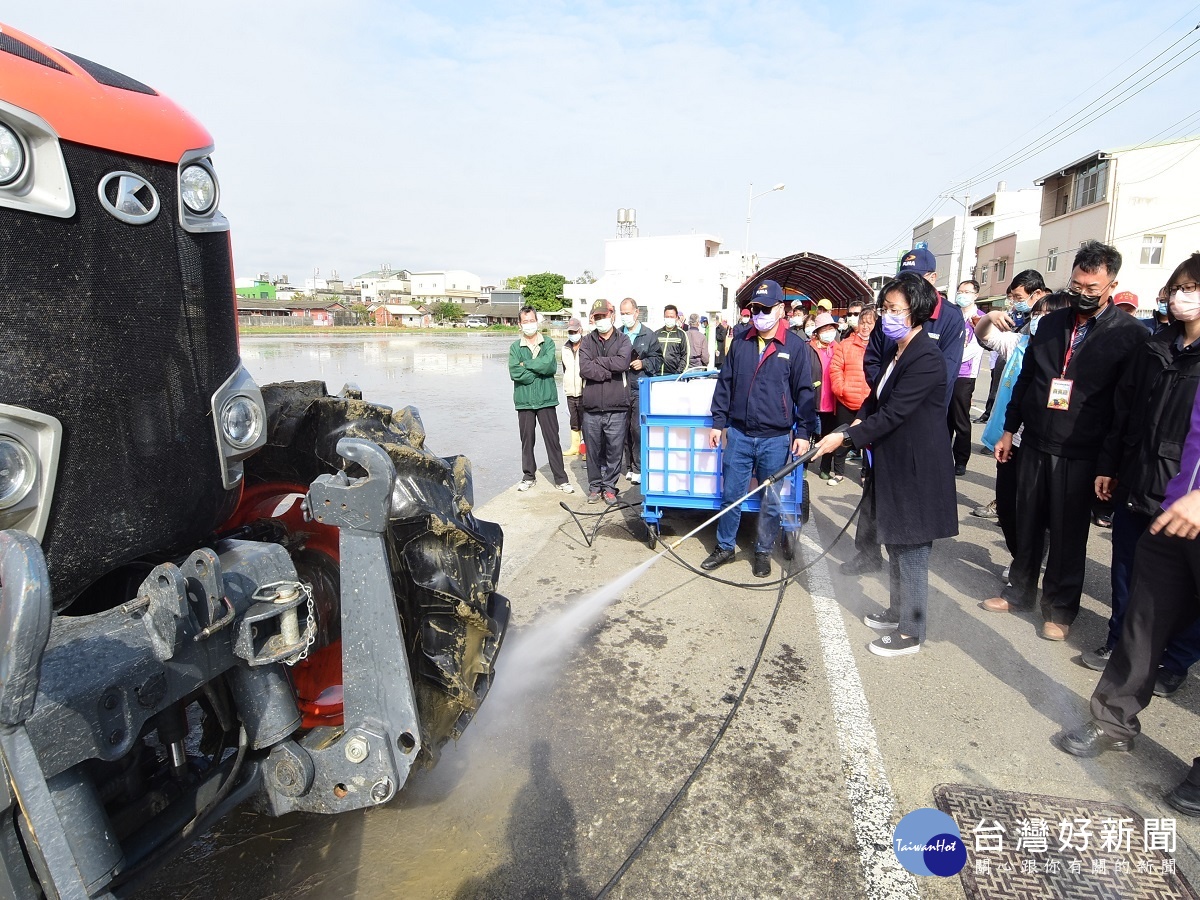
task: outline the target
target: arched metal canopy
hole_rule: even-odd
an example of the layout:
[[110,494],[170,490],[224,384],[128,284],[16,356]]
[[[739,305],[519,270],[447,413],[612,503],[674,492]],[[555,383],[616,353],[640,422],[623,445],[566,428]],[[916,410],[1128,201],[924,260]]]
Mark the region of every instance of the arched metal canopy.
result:
[[835,310],[844,310],[851,301],[873,302],[873,291],[855,272],[835,260],[811,252],[801,252],[779,260],[758,271],[739,288],[736,297],[738,306],[748,302],[758,284],[767,279],[773,280],[780,284],[786,294],[802,293],[815,300],[826,298],[832,301]]

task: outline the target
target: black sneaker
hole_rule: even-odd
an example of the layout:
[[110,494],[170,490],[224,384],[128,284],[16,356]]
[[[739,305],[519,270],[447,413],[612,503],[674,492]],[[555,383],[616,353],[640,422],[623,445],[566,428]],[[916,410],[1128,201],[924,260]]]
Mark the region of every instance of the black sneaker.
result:
[[876,655],[890,657],[918,653],[921,645],[917,638],[912,636],[903,636],[894,631],[883,635],[868,644],[869,651]]
[[955,467],[955,475],[959,477],[965,476],[967,469],[965,464],[957,464]]
[[1092,651],[1086,651],[1081,654],[1081,660],[1084,666],[1095,671],[1103,671],[1105,668],[1112,654],[1112,648],[1104,646]]
[[769,577],[771,572],[770,557],[770,552],[755,551],[752,573],[755,577],[762,578]]
[[712,552],[701,564],[701,568],[706,571],[710,571],[728,562],[734,558],[735,553],[735,549],[724,549],[718,546]]
[[891,631],[895,629],[899,626],[899,621],[898,617],[894,617],[890,610],[885,610],[880,613],[867,614],[863,618],[864,623],[869,627],[878,631]]
[[1186,673],[1182,675],[1171,672],[1160,666],[1158,670],[1153,692],[1155,696],[1163,697],[1170,696],[1180,688],[1186,679]]

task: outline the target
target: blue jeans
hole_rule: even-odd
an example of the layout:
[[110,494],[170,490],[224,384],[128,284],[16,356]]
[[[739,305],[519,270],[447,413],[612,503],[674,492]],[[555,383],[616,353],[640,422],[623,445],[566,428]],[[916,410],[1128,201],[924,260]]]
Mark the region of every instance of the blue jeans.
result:
[[[1111,593],[1112,609],[1106,646],[1111,649],[1117,645],[1129,602],[1135,551],[1139,540],[1152,522],[1151,517],[1129,511],[1119,503],[1114,510],[1112,533]],[[1171,637],[1160,662],[1163,668],[1175,675],[1185,675],[1192,664],[1200,658],[1200,620],[1196,620]]]
[[[791,438],[788,434],[772,437],[751,437],[730,425],[726,430],[726,445],[723,456],[723,507],[747,493],[752,475],[761,482],[784,466],[789,459]],[[777,491],[768,489],[762,499],[759,530],[756,542],[756,552],[771,552],[780,528],[780,503]],[[733,550],[742,512],[739,505],[723,515],[717,524],[717,546],[722,549]]]

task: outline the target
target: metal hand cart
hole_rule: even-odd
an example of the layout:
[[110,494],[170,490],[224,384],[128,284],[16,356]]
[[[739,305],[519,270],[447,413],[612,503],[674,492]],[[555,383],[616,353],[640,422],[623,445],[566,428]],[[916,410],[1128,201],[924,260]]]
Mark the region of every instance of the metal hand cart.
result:
[[[669,509],[716,511],[722,509],[722,449],[709,447],[712,419],[710,411],[712,390],[716,382],[717,372],[699,371],[678,376],[651,377],[642,380],[639,401],[643,509],[641,514],[647,525],[649,547],[653,550],[657,544],[662,516]],[[786,560],[794,556],[795,534],[808,518],[808,500],[803,467],[799,467],[780,486],[782,550]],[[761,494],[742,502],[742,512],[760,512]],[[700,379],[706,383],[680,387],[686,382]]]

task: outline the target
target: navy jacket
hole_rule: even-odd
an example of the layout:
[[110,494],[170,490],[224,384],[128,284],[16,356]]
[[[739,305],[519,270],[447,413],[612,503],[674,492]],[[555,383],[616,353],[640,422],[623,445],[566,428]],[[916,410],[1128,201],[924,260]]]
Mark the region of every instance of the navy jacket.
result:
[[[923,330],[936,344],[942,353],[946,368],[947,382],[944,406],[948,409],[962,360],[965,331],[964,320],[960,310],[939,296],[939,302],[931,318],[923,326]],[[884,337],[882,331],[882,317],[879,316],[870,336],[864,357],[864,371],[868,384],[874,384],[881,370],[881,360],[889,357],[895,346],[894,342]]]
[[[958,511],[952,451],[946,432],[946,412],[943,400],[948,375],[943,362],[944,348],[924,329],[912,339],[881,389],[877,377],[872,380],[872,390],[858,414],[862,421],[847,431],[856,448],[872,447],[872,478],[867,490],[874,490],[877,533],[883,544],[919,544],[958,534]],[[897,344],[890,342],[880,366],[881,373],[897,354]]]
[[663,351],[656,332],[652,331],[643,323],[639,323],[639,329],[636,337],[630,337],[628,329],[622,328],[621,333],[631,341],[631,360],[636,359],[642,362],[642,370],[629,370],[629,387],[631,392],[638,392],[641,378],[663,375]]
[[771,437],[789,434],[795,425],[797,437],[808,439],[817,430],[813,378],[810,368],[810,354],[806,342],[787,329],[787,321],[781,321],[760,358],[756,329],[749,328],[736,332],[719,374],[711,406],[714,428],[723,429],[732,426],[752,437]]

